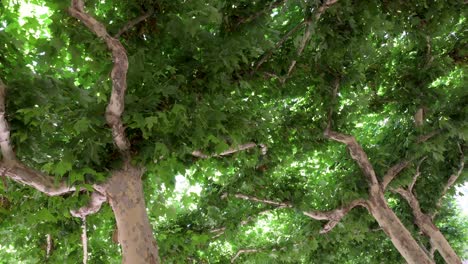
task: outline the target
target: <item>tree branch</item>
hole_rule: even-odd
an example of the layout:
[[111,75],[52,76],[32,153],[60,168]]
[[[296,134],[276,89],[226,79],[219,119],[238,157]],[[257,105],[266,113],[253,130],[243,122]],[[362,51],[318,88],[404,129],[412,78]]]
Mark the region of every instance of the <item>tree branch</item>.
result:
[[104,40],[109,50],[111,51],[114,64],[111,74],[112,84],[112,90],[109,102],[106,109],[106,120],[112,131],[114,142],[119,150],[122,154],[126,163],[130,163],[130,143],[125,134],[125,130],[121,117],[124,110],[125,90],[126,92],[127,86],[126,78],[128,67],[128,59],[125,48],[123,46],[117,39],[109,35],[104,25],[88,14],[84,10],[84,4],[82,0],[72,0],[69,12],[72,16],[79,20],[92,32],[99,38]]
[[437,135],[441,132],[440,130],[437,130],[433,131],[425,135],[423,135],[419,137],[418,138],[416,142],[417,143],[422,143],[427,141],[433,137]]
[[318,21],[323,13],[329,8],[337,2],[339,1],[337,0],[327,0],[325,3],[320,6],[318,12],[317,12],[315,17],[316,21]]
[[321,234],[326,233],[332,230],[341,220],[341,219],[355,207],[360,206],[368,208],[367,201],[363,199],[358,199],[353,201],[349,204],[340,208],[334,210],[322,212],[323,211],[311,211],[303,212],[303,214],[307,216],[316,220],[328,220],[328,222],[323,228],[320,232]]
[[64,182],[59,183],[57,187],[54,183],[54,177],[47,175],[28,167],[16,158],[16,155],[11,144],[9,124],[6,119],[6,109],[5,105],[6,93],[6,86],[0,78],[0,145],[2,156],[2,160],[0,163],[0,167],[1,175],[6,176],[17,182],[30,186],[48,195],[52,196],[61,195],[70,192],[75,191],[75,187],[70,187]]
[[117,34],[114,35],[114,38],[117,39],[124,33],[139,23],[145,20],[151,16],[154,12],[154,9],[150,9],[149,11],[144,14],[129,21],[119,30]]
[[382,189],[385,190],[389,183],[404,169],[410,164],[408,161],[403,161],[391,167],[386,173],[383,178],[381,185],[382,185]]
[[[464,154],[462,150],[460,145],[458,143],[458,149],[461,155],[460,159],[459,168],[455,173],[451,175],[445,186],[439,199],[436,204],[436,209],[439,209],[441,206],[442,200],[446,194],[447,192],[453,185],[457,180],[462,173],[464,169]],[[438,210],[435,210],[431,215],[431,219],[434,219],[438,212]]]
[[[299,47],[298,48],[297,53],[297,57],[300,57],[311,37],[313,27],[312,24],[312,20],[311,22],[310,20],[306,22],[306,26],[304,34]],[[315,24],[317,24],[322,14],[329,8],[339,0],[328,0],[320,6],[316,14],[315,15]],[[287,76],[290,76],[297,62],[297,60],[293,60],[290,65],[289,69],[288,70]]]
[[82,217],[82,233],[81,237],[83,250],[83,264],[87,264],[88,258],[88,248],[87,233],[86,216]]
[[[333,108],[331,107],[329,111],[328,118],[327,126],[324,132],[325,137],[336,141],[344,144],[347,146],[351,156],[356,162],[361,169],[367,180],[371,188],[376,192],[376,188],[380,188],[374,169],[369,160],[365,152],[360,145],[353,136],[348,135],[332,131],[332,122]],[[332,102],[334,102],[338,93],[339,83],[338,77],[335,81],[335,86],[333,92]]]
[[408,188],[408,191],[412,193],[417,180],[420,175],[420,167],[421,165],[427,157],[423,157],[419,162],[416,168],[416,172],[414,176],[413,175],[413,179]]
[[264,199],[257,198],[257,197],[240,194],[237,194],[233,195],[237,198],[238,198],[251,201],[258,202],[266,204],[272,205],[283,208],[292,208],[293,206],[292,204],[283,202],[277,202],[272,200]]
[[75,186],[69,186],[64,182],[62,182],[57,185],[54,184],[54,177],[44,174],[38,171],[32,169],[23,164],[18,161],[13,164],[9,164],[4,162],[0,162],[0,169],[2,172],[2,174],[10,178],[15,181],[29,186],[34,188],[39,191],[44,193],[50,196],[56,196],[65,194],[76,190]]
[[273,51],[281,47],[288,38],[289,40],[289,37],[300,29],[306,22],[307,21],[303,20],[295,26],[289,31],[276,43],[275,47],[261,57],[259,61],[257,63],[255,67],[254,72],[258,70],[262,64],[268,60],[273,54]]
[[257,147],[260,147],[262,155],[266,155],[268,149],[266,145],[262,144],[258,144],[251,142],[244,144],[238,146],[234,148],[231,148],[218,154],[205,154],[199,150],[193,151],[191,154],[196,157],[205,159],[213,157],[220,157],[229,155],[238,152],[250,149]]
[[0,145],[2,156],[4,161],[11,162],[16,161],[16,156],[10,141],[10,132],[9,125],[6,119],[6,108],[5,104],[6,96],[6,86],[0,78]]
[[107,201],[107,198],[105,194],[95,190],[91,195],[89,203],[87,205],[76,210],[72,210],[70,211],[71,215],[75,217],[84,218],[89,215],[92,214],[97,213],[100,209],[103,203]]
[[[321,234],[326,233],[332,230],[347,213],[352,209],[357,206],[362,206],[368,209],[367,201],[363,199],[358,199],[353,201],[348,205],[334,210],[328,211],[311,211],[303,212],[303,214],[313,219],[318,220],[327,220],[329,221],[323,228],[320,232]],[[272,200],[257,198],[257,197],[240,194],[236,194],[235,197],[238,198],[251,201],[258,202],[270,205],[276,206],[279,208],[292,208],[293,206],[292,204],[284,202],[277,202]]]
[[[308,21],[306,22],[305,31],[303,37],[297,51],[297,57],[300,57],[305,48],[305,47],[311,36],[312,30],[312,21]],[[297,62],[297,60],[293,60],[291,63],[286,76],[290,76],[290,75],[294,68]]]
[[50,259],[49,258],[52,252],[53,243],[51,234],[46,234],[46,259]]
[[240,249],[231,259],[231,263],[234,263],[237,258],[242,254],[249,253],[256,253],[264,250],[260,249]]

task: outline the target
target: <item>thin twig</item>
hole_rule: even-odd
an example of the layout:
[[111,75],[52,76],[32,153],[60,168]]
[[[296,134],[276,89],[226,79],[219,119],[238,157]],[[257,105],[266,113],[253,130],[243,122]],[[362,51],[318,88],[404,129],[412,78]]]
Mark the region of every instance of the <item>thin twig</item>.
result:
[[86,218],[87,217],[82,217],[82,235],[81,235],[83,251],[83,264],[87,264],[88,258],[88,253],[87,236]]
[[235,197],[238,198],[246,200],[254,201],[276,206],[281,207],[288,208],[292,208],[293,206],[292,204],[284,202],[278,202],[271,200],[266,199],[262,199],[252,196],[250,196],[242,194],[235,194]]
[[257,71],[264,62],[265,62],[272,56],[274,51],[282,46],[287,39],[289,39],[289,37],[300,29],[306,22],[307,21],[303,20],[295,26],[282,37],[275,45],[275,47],[262,56],[258,62],[257,62],[253,72]]
[[412,193],[417,180],[420,175],[420,167],[421,165],[427,157],[428,156],[424,156],[419,162],[416,168],[416,172],[414,176],[413,175],[413,179],[408,188],[408,191]]
[[231,259],[231,263],[234,263],[237,258],[242,254],[249,253],[254,253],[259,252],[264,250],[261,249],[240,249]]
[[229,155],[245,150],[251,149],[256,147],[260,147],[262,155],[266,155],[266,154],[268,150],[267,146],[264,144],[258,144],[251,142],[237,146],[233,148],[229,148],[229,149],[218,154],[204,154],[202,151],[198,150],[192,152],[191,154],[195,157],[201,158],[205,159],[213,157],[220,157]]
[[52,251],[52,242],[53,244],[51,234],[46,234],[46,259],[49,259],[50,255]]

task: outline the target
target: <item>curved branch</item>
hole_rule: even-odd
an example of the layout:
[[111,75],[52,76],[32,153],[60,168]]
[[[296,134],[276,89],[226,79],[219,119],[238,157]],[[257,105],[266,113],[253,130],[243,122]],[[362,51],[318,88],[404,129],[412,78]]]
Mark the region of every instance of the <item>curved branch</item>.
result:
[[98,191],[94,191],[91,195],[89,203],[87,205],[76,210],[72,210],[70,211],[71,215],[75,217],[84,218],[89,215],[92,214],[97,213],[100,209],[103,203],[107,201],[107,198],[105,194]]
[[231,259],[231,263],[234,263],[237,258],[242,254],[251,253],[256,253],[262,251],[262,249],[240,249]]
[[69,186],[64,182],[62,182],[57,185],[54,182],[54,177],[44,174],[38,171],[34,170],[19,162],[10,163],[0,162],[0,169],[2,174],[8,177],[17,182],[30,186],[43,193],[50,196],[56,196],[65,194],[76,190],[75,186]]
[[[358,199],[353,201],[349,204],[340,208],[328,211],[307,211],[301,212],[305,215],[313,219],[318,220],[327,220],[329,221],[323,228],[320,232],[321,234],[326,233],[332,230],[347,213],[357,206],[362,206],[368,209],[367,201],[363,199]],[[277,202],[272,200],[257,198],[257,197],[240,194],[233,195],[237,198],[266,204],[276,206],[279,208],[292,208],[293,206],[292,204],[284,202]]]
[[145,20],[151,16],[154,12],[153,8],[152,10],[151,8],[149,11],[144,14],[129,21],[119,30],[117,34],[114,35],[114,38],[118,39],[121,35],[139,23]]
[[82,0],[72,0],[69,12],[72,16],[79,20],[92,32],[99,38],[104,40],[109,50],[111,51],[114,64],[111,74],[112,84],[112,90],[109,102],[106,109],[106,120],[108,124],[112,129],[113,139],[117,147],[124,157],[124,159],[127,163],[130,162],[130,143],[125,134],[125,130],[121,117],[124,110],[124,99],[127,86],[126,78],[128,67],[128,59],[125,48],[123,46],[117,39],[109,35],[104,25],[88,14],[84,10],[84,4]]
[[[297,53],[297,57],[300,57],[305,48],[307,43],[310,39],[312,32],[312,21],[308,21],[307,20],[304,34],[301,40],[300,46],[298,48]],[[290,75],[294,68],[297,62],[297,60],[293,60],[291,63],[286,76],[290,76]]]
[[0,164],[1,175],[6,176],[17,182],[30,186],[48,195],[53,196],[60,195],[74,191],[75,191],[75,187],[70,187],[64,181],[56,185],[54,177],[46,175],[27,166],[18,160],[11,144],[9,124],[6,119],[6,109],[5,105],[6,93],[6,86],[0,78],[0,145],[2,156],[2,160]]
[[[336,141],[345,144],[348,148],[352,159],[355,160],[358,165],[361,169],[367,180],[371,188],[372,192],[376,192],[379,187],[379,183],[376,176],[374,169],[369,160],[366,153],[354,137],[350,135],[343,134],[338,132],[332,131],[332,122],[333,108],[331,107],[328,114],[328,120],[326,128],[324,132],[325,137]],[[332,103],[336,98],[338,92],[339,86],[339,77],[335,81],[335,85],[333,91]]]
[[408,188],[408,191],[412,193],[417,180],[420,175],[420,167],[423,162],[427,157],[423,157],[418,164],[416,168],[416,172],[414,176],[413,175],[413,179]]
[[354,137],[349,135],[343,134],[333,131],[326,129],[324,135],[328,138],[344,144],[348,147],[350,154],[352,159],[355,160],[358,165],[361,169],[366,178],[371,186],[378,186],[378,181],[374,169],[369,160],[366,153]]
[[408,161],[403,161],[393,166],[388,170],[384,176],[381,185],[382,183],[382,189],[385,190],[389,183],[404,169],[410,164]]
[[367,201],[363,199],[358,199],[353,201],[349,204],[340,208],[329,211],[311,211],[303,212],[303,214],[307,216],[316,220],[328,220],[328,222],[323,228],[320,232],[321,234],[326,233],[330,231],[340,222],[343,217],[351,211],[354,207],[359,206],[363,207],[368,208]]

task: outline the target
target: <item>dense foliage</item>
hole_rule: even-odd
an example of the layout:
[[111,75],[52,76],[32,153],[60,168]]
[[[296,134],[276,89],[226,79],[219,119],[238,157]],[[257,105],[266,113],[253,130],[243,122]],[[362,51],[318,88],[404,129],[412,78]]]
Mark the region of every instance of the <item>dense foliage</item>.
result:
[[[354,136],[366,152],[380,179],[392,165],[403,159],[412,161],[389,186],[395,188],[409,185],[417,171],[421,173],[414,187],[424,213],[438,212],[435,222],[460,257],[468,259],[468,220],[458,212],[453,199],[454,189],[444,190],[449,177],[461,169],[468,132],[466,5],[462,0],[370,1],[319,1],[283,0],[271,1],[217,0],[171,1],[163,0],[108,1],[86,0],[86,10],[104,24],[111,35],[117,34],[128,21],[145,14],[147,18],[119,35],[129,57],[128,85],[123,119],[132,148],[133,163],[145,166],[144,183],[146,204],[163,263],[362,263],[403,263],[403,259],[366,208],[355,207],[330,233],[319,234],[325,223],[306,217],[303,212],[314,210],[331,210],[368,195],[366,180],[344,146],[325,138],[323,133],[330,118],[335,130]],[[7,86],[6,110],[16,154],[23,163],[82,189],[63,196],[51,197],[7,179],[0,186],[0,263],[78,263],[82,259],[80,219],[71,216],[70,211],[86,204],[93,184],[105,181],[122,163],[104,115],[111,88],[109,73],[113,63],[105,44],[68,13],[69,1],[2,1],[0,5],[0,77]],[[89,263],[118,263],[121,259],[119,246],[111,239],[116,225],[111,208],[106,204],[99,212],[87,218]],[[428,240],[414,224],[412,210],[398,194],[388,191],[385,197],[393,210],[422,246],[430,248]],[[215,155],[252,141],[258,146],[226,155]],[[423,123],[415,127],[415,113],[423,111]],[[53,249],[46,257],[47,235],[53,239]],[[462,172],[454,185],[468,181],[467,172]],[[333,101],[333,88],[339,84],[338,96]],[[193,155],[197,150],[209,157]],[[269,204],[252,198],[278,202]],[[435,254],[436,262],[443,263],[441,257]]]

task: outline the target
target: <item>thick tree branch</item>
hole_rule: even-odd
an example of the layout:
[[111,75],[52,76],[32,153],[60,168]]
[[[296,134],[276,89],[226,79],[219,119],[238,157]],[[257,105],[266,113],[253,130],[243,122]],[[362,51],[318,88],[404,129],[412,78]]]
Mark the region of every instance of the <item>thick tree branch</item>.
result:
[[95,190],[91,195],[90,200],[87,206],[82,207],[76,210],[71,210],[70,212],[72,216],[76,217],[83,218],[91,214],[93,214],[99,211],[103,203],[107,201],[107,197],[102,193],[98,191]]
[[363,199],[358,199],[353,201],[349,204],[340,208],[334,210],[322,212],[323,211],[311,211],[303,212],[303,214],[307,216],[316,220],[328,220],[328,223],[324,226],[320,232],[321,234],[326,233],[332,230],[341,220],[341,219],[355,207],[360,206],[368,208],[367,201]]
[[32,169],[26,166],[18,161],[17,163],[9,164],[4,162],[0,162],[0,171],[2,171],[2,174],[10,178],[15,181],[29,186],[34,188],[39,191],[44,193],[50,196],[56,196],[65,194],[76,190],[75,186],[69,186],[64,182],[62,182],[57,185],[54,182],[54,177],[44,174],[38,171]]
[[248,142],[250,143],[243,144],[233,148],[231,148],[225,151],[218,154],[205,154],[199,150],[193,151],[191,154],[196,157],[205,159],[207,158],[216,157],[220,157],[230,155],[234,153],[250,149],[257,147],[260,147],[262,155],[266,155],[268,149],[266,145],[262,144],[257,144],[252,142]]
[[315,17],[316,21],[318,21],[324,12],[333,5],[337,2],[339,1],[337,0],[328,0],[320,6],[317,13]]
[[139,23],[145,20],[151,16],[154,12],[154,9],[150,9],[149,11],[144,14],[129,21],[119,30],[117,34],[115,34],[114,38],[118,39],[121,35]]
[[130,163],[130,143],[125,134],[125,130],[121,117],[124,111],[125,92],[127,88],[126,78],[128,67],[128,59],[125,48],[123,46],[117,39],[109,35],[104,25],[88,14],[84,10],[84,4],[82,0],[72,0],[69,12],[72,16],[79,20],[92,32],[99,38],[104,40],[109,50],[111,51],[114,64],[111,74],[112,84],[112,90],[109,102],[106,111],[106,120],[112,131],[114,142],[119,150],[123,155],[126,163]]
[[0,78],[0,144],[2,156],[4,161],[8,162],[16,160],[16,156],[10,141],[10,132],[9,125],[6,119],[6,108],[5,104],[6,98],[6,86]]
[[0,145],[2,156],[2,160],[0,163],[0,167],[1,175],[6,176],[17,182],[30,186],[50,196],[61,195],[75,190],[75,187],[69,187],[66,183],[62,182],[55,186],[54,177],[53,177],[32,169],[25,165],[16,158],[16,155],[11,144],[9,124],[6,119],[6,109],[5,105],[6,93],[6,86],[0,78]]
[[353,136],[343,134],[333,131],[326,129],[324,133],[325,137],[336,141],[344,144],[347,146],[351,156],[353,160],[355,160],[365,176],[369,183],[371,187],[375,187],[379,185],[375,172],[365,152]]
[[[327,126],[324,132],[325,137],[336,141],[344,144],[347,146],[351,156],[356,162],[361,169],[367,180],[374,193],[379,187],[379,183],[376,176],[374,169],[369,160],[365,152],[360,145],[353,136],[348,135],[339,133],[332,130],[332,122],[333,108],[331,107],[328,114],[328,119]],[[335,85],[333,91],[332,103],[334,103],[338,92],[339,86],[339,80],[338,77],[335,81]]]
[[385,190],[389,183],[404,169],[410,164],[408,161],[403,161],[391,167],[384,176],[381,185],[382,183],[382,189]]

